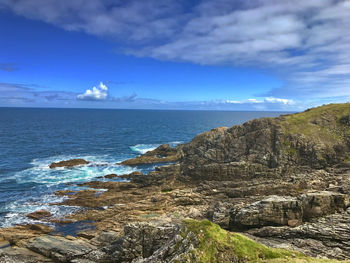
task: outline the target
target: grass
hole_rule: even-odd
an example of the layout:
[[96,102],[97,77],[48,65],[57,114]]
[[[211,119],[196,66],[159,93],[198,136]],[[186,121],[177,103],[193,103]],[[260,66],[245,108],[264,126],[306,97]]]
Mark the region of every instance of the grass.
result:
[[284,141],[283,144],[285,147],[284,146],[285,151],[288,155],[293,156],[297,155],[297,150],[291,146],[290,142],[288,141]]
[[285,134],[302,134],[306,136],[323,142],[332,144],[342,138],[344,134],[350,134],[350,129],[341,124],[340,119],[344,116],[350,113],[350,103],[345,103],[341,104],[331,104],[318,107],[299,113],[285,116],[281,124]]
[[252,263],[255,262],[282,263],[286,262],[297,263],[330,263],[341,262],[341,261],[322,259],[318,259],[306,256],[301,253],[282,249],[270,248],[254,241],[240,234],[226,231],[207,220],[200,221],[194,220],[185,220],[186,230],[182,234],[183,238],[190,232],[194,233],[199,240],[199,244],[191,253],[203,263],[235,262],[239,260]]
[[174,189],[170,188],[165,188],[161,189],[162,194],[163,193],[167,193],[172,191]]

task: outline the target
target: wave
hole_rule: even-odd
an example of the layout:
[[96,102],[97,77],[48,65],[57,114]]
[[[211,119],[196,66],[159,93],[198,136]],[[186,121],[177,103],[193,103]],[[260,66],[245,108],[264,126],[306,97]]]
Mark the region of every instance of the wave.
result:
[[[13,226],[14,225],[23,224],[44,223],[39,220],[35,220],[27,217],[26,215],[33,212],[44,209],[50,212],[55,218],[60,219],[69,214],[77,211],[81,208],[72,206],[67,206],[49,205],[53,203],[61,202],[67,198],[65,197],[57,196],[53,194],[46,194],[46,195],[34,197],[33,196],[28,200],[19,200],[10,202],[2,208],[2,217],[0,221],[0,228]],[[52,224],[44,222],[47,224],[52,225]]]
[[[93,180],[110,180],[108,179],[98,178],[112,173],[117,175],[128,174],[138,170],[135,168],[116,164],[116,162],[120,162],[121,158],[115,158],[109,155],[101,155],[97,156],[89,155],[60,155],[52,157],[35,159],[30,163],[32,167],[15,173],[13,176],[10,184],[7,188],[6,197],[6,203],[0,206],[0,227],[7,227],[19,224],[34,223],[41,222],[26,217],[27,214],[38,210],[44,209],[48,211],[56,218],[61,218],[68,214],[73,212],[79,209],[74,207],[50,205],[50,204],[62,202],[66,197],[57,196],[53,193],[58,190],[78,190],[87,189],[87,187],[81,187],[76,185],[76,183],[85,182]],[[73,158],[82,158],[90,162],[88,165],[74,167],[69,169],[62,168],[54,169],[50,169],[49,166],[52,162],[71,159]],[[122,179],[114,178],[113,181]],[[103,189],[98,189],[102,194]]]
[[161,145],[162,144],[137,144],[133,146],[130,146],[130,149],[134,152],[141,154],[145,154],[146,152],[151,151],[155,149]]
[[[149,151],[151,151],[155,149],[161,145],[162,144],[137,144],[133,146],[128,147],[132,150],[132,151],[140,154],[144,154]],[[166,144],[168,144],[172,147],[175,147],[180,144],[185,143],[182,141],[173,141]]]
[[[110,156],[105,155],[97,156],[77,156],[65,155],[63,156],[58,156],[40,159],[35,159],[30,163],[34,166],[27,169],[16,173],[15,176],[17,183],[27,183],[31,182],[49,185],[57,185],[67,183],[85,182],[111,173],[119,175],[126,174],[136,171],[137,169],[132,167],[124,166],[116,164],[117,160]],[[71,159],[73,158],[82,158],[90,162],[88,165],[78,166],[69,169],[63,168],[50,169],[49,166],[52,162]]]

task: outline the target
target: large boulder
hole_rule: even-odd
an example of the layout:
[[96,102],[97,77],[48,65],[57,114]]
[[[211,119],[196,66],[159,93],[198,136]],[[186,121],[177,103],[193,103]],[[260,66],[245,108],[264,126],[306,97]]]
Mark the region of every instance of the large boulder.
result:
[[281,226],[285,225],[294,226],[298,225],[303,222],[311,220],[311,219],[343,211],[350,206],[349,196],[338,193],[326,191],[319,192],[312,192],[296,197],[270,196],[262,200],[246,205],[246,206],[233,209],[230,214],[230,228],[250,228],[268,226]]
[[243,208],[233,209],[231,213],[230,228],[259,227],[269,225],[275,226],[282,225],[287,225],[291,222],[302,222],[303,210],[302,204],[296,197],[292,197],[271,196],[267,198],[257,202],[255,202],[244,207]]

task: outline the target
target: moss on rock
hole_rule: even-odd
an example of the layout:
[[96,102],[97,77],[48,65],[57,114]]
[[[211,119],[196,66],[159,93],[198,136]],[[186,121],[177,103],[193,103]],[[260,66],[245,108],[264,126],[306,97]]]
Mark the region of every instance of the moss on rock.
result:
[[200,221],[188,219],[184,221],[185,225],[186,226],[181,234],[184,237],[188,236],[189,231],[190,232],[194,233],[200,243],[191,252],[198,261],[199,262],[207,263],[212,262],[252,262],[250,263],[257,262],[280,263],[284,262],[299,263],[325,263],[346,262],[350,262],[350,261],[341,261],[308,257],[301,253],[284,249],[271,248],[254,241],[243,235],[227,231],[221,228],[217,225],[207,220]]

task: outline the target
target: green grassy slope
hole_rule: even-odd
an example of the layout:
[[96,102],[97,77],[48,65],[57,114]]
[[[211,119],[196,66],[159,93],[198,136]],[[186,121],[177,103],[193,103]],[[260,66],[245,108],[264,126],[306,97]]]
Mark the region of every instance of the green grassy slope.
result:
[[321,263],[350,262],[350,261],[341,261],[325,259],[318,259],[306,256],[298,252],[281,249],[270,248],[254,241],[240,234],[229,232],[223,229],[207,220],[200,221],[194,220],[185,220],[186,230],[181,234],[185,236],[190,232],[194,233],[199,241],[199,245],[191,252],[198,258],[200,262],[206,263],[213,262],[221,263],[230,262],[255,262],[280,263],[284,262],[297,263]]
[[342,104],[331,104],[313,108],[303,112],[295,114],[285,116],[281,124],[285,134],[302,134],[315,140],[321,141],[325,143],[333,143],[344,138],[344,136],[350,135],[350,130],[349,126],[343,124],[341,121],[342,118],[350,114],[350,103],[344,103]]

